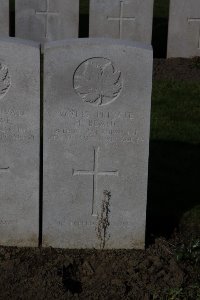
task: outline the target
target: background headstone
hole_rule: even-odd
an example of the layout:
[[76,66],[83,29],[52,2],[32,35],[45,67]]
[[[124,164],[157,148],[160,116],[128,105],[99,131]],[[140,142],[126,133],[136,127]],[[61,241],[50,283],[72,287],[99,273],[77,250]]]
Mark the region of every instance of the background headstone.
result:
[[183,57],[187,58],[195,56],[200,56],[200,4],[199,0],[171,0],[170,5],[169,27],[168,34],[168,51],[167,55],[170,59],[170,57]]
[[26,39],[42,42],[57,40],[61,40],[70,37],[78,37],[79,17],[79,0],[37,0],[16,0],[16,36],[21,38]]
[[10,38],[11,39],[0,39],[0,244],[10,246],[38,246],[39,220],[39,144],[40,110],[40,54],[39,47],[36,43],[22,41]]
[[44,161],[43,246],[74,248],[144,248],[146,209],[149,137],[152,72],[152,49],[131,42],[127,44],[118,40],[100,39],[79,39],[47,44],[44,49]]
[[153,11],[153,0],[111,0],[90,0],[90,24],[89,29],[90,33],[90,37],[107,37],[125,39],[130,39],[135,41],[139,41],[145,43],[151,44],[152,33]]
[[0,0],[0,37],[5,36],[9,36],[9,1],[7,0]]

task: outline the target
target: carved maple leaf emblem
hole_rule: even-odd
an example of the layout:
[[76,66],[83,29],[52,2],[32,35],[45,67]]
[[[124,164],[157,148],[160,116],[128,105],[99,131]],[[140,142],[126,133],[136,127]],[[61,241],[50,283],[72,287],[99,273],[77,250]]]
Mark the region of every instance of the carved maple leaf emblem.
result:
[[8,67],[0,63],[0,99],[4,97],[4,96],[8,90],[10,86],[10,78],[9,76]]
[[74,77],[74,88],[78,95],[82,98],[84,102],[86,102],[97,105],[104,105],[109,103],[116,99],[119,95],[122,89],[122,84],[121,73],[120,71],[116,71],[111,61],[107,59],[103,58],[92,58],[81,64],[77,70]]

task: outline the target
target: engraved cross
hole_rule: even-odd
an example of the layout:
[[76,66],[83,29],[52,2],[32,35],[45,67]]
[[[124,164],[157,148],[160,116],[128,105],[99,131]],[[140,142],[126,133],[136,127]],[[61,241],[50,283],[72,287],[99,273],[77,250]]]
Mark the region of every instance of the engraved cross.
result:
[[98,187],[98,176],[117,176],[119,175],[119,171],[118,170],[108,171],[99,171],[99,155],[100,149],[99,146],[96,150],[96,148],[94,148],[93,169],[91,170],[72,170],[73,174],[73,176],[85,176],[83,175],[87,176],[89,175],[93,177],[93,190],[92,209],[92,216],[97,216],[97,211],[96,207],[97,203]]
[[124,15],[124,4],[126,4],[126,2],[122,1],[120,1],[120,16],[118,17],[107,17],[108,21],[118,21],[119,23],[119,33],[120,39],[122,38],[123,30],[123,21],[135,21],[135,17],[126,17],[122,16]]
[[200,18],[188,18],[188,23],[196,22],[198,24],[199,21],[199,31],[198,44],[198,48],[200,51]]
[[49,16],[53,15],[54,16],[58,16],[59,14],[59,12],[56,12],[50,11],[50,0],[46,0],[46,10],[44,11],[35,11],[36,16],[37,15],[41,15],[45,17],[45,38],[48,38],[49,28],[48,24],[48,20]]

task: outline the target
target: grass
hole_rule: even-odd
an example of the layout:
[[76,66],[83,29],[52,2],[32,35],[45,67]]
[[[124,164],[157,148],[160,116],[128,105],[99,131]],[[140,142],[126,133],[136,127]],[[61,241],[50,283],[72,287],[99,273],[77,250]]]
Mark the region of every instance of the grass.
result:
[[84,15],[87,15],[89,10],[89,0],[80,0],[80,13]]
[[181,142],[194,143],[200,143],[200,128],[199,124],[200,120],[200,84],[198,83],[185,82],[173,81],[155,81],[153,85],[152,106],[151,133],[151,140],[160,140]]
[[168,18],[169,10],[169,0],[155,0],[154,5],[154,18]]
[[183,214],[199,203],[200,192],[199,189],[199,174],[200,132],[200,84],[196,82],[185,81],[185,82],[178,81],[156,80],[153,83],[151,122],[151,135],[150,146],[149,169],[147,223],[147,237],[151,232],[157,236],[162,235],[170,235],[178,224]]

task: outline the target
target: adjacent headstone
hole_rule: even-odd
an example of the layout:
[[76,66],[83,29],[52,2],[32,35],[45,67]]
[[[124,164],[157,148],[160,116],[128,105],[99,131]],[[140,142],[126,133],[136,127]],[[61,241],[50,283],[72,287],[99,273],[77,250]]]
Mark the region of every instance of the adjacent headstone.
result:
[[48,246],[70,248],[144,248],[146,209],[150,115],[152,76],[152,49],[139,44],[122,42],[118,40],[102,39],[80,39],[46,44],[44,50],[44,164],[43,245]]
[[70,37],[78,37],[79,15],[79,0],[28,0],[16,0],[16,36],[21,38],[26,39],[42,42],[57,40],[61,40]]
[[187,58],[195,56],[200,56],[200,4],[199,0],[171,0],[170,5],[169,27],[168,34],[168,52],[167,57],[183,57]]
[[90,24],[89,29],[90,33],[90,37],[107,37],[123,39],[128,39],[145,43],[151,44],[152,31],[153,11],[153,0],[128,0],[130,1],[122,0],[90,0]]
[[11,39],[0,39],[0,244],[7,246],[38,246],[39,220],[39,141],[40,107],[40,56],[39,45],[32,43],[10,38]]
[[0,0],[0,37],[5,36],[9,36],[9,1],[7,0]]

